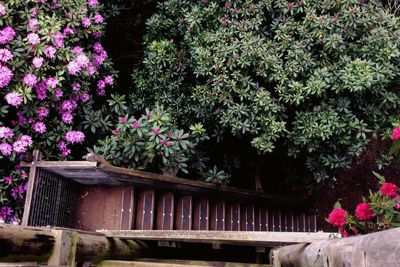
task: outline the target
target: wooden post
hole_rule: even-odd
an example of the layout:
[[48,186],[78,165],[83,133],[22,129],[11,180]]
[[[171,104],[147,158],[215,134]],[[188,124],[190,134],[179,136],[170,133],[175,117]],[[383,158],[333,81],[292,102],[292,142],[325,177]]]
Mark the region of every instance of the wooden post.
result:
[[31,164],[28,181],[28,186],[27,191],[24,208],[24,212],[22,220],[22,225],[27,227],[28,223],[30,214],[31,202],[32,204],[33,189],[35,185],[36,171],[37,169],[35,165],[38,161],[40,161],[42,156],[40,151],[38,150],[34,150],[33,155],[33,160]]
[[75,266],[76,263],[80,263],[88,261],[95,263],[105,259],[133,259],[142,256],[143,252],[150,248],[146,243],[141,241],[125,240],[117,238],[109,238],[100,233],[92,232],[77,231],[68,229],[47,228],[14,226],[15,225],[0,224],[0,262],[13,262],[30,261],[53,266]]

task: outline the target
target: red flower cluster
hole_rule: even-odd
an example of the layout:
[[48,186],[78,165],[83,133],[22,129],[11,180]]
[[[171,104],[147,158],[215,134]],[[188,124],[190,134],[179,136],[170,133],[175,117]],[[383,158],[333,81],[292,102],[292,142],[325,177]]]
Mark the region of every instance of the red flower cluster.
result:
[[383,183],[380,188],[380,191],[383,196],[395,197],[397,194],[397,192],[399,189],[395,184],[388,182],[384,183]]
[[356,217],[362,221],[367,221],[372,219],[374,215],[374,214],[370,205],[371,204],[365,203],[361,203],[357,205],[355,212]]
[[400,138],[400,127],[398,127],[394,129],[392,133],[392,140],[396,141],[397,140]]
[[335,226],[341,227],[345,224],[346,220],[347,212],[344,210],[340,208],[334,208],[329,215],[329,217],[328,219],[330,224],[334,225]]

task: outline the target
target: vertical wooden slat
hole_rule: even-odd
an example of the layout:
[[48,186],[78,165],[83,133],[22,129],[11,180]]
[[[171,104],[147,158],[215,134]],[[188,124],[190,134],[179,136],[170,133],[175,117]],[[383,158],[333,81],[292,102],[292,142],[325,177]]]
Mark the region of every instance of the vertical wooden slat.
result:
[[176,207],[175,224],[175,229],[178,230],[191,230],[192,228],[192,196],[188,195],[183,195],[185,196],[179,196],[178,199]]
[[24,209],[24,213],[22,219],[22,223],[23,227],[28,225],[29,217],[31,216],[31,212],[32,200],[34,193],[35,182],[37,169],[34,164],[36,163],[36,162],[41,160],[41,154],[39,150],[34,150],[33,153],[33,160],[32,165],[30,169],[28,180],[28,185],[27,192],[25,200]]
[[226,230],[231,231],[240,231],[240,208],[240,204],[236,203],[228,203],[226,209]]
[[121,210],[120,229],[123,230],[128,230],[132,229],[133,216],[134,200],[134,188],[132,187],[127,187],[122,189],[121,200],[122,204],[121,205],[122,209]]
[[212,203],[211,207],[210,222],[210,230],[218,230],[222,231],[225,230],[225,202],[222,200],[217,200]]
[[268,209],[264,207],[260,207],[262,208],[258,208],[256,212],[256,225],[255,230],[258,231],[268,231]]
[[254,206],[252,205],[242,205],[241,208],[241,231],[254,231],[255,229],[255,223]]
[[157,221],[156,226],[158,230],[171,230],[173,229],[174,207],[174,197],[173,193],[169,192],[165,192],[167,193],[160,193],[160,197],[158,198],[157,205]]
[[209,230],[209,200],[204,198],[200,198],[202,199],[196,199],[194,200],[193,211],[193,229],[196,230]]
[[136,226],[135,228],[139,230],[152,230],[153,228],[154,213],[154,209],[155,191],[153,190],[144,189],[139,192],[138,197],[138,203],[136,215]]

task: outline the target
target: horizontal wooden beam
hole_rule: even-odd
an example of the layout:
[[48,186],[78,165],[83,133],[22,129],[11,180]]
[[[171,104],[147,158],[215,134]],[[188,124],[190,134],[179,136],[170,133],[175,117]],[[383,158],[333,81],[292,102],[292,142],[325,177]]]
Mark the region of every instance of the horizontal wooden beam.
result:
[[224,187],[217,187],[216,185],[199,181],[181,178],[178,177],[146,172],[123,168],[117,167],[107,164],[100,164],[98,169],[116,178],[121,181],[125,181],[140,185],[141,186],[147,186],[168,188],[180,191],[197,193],[196,191],[201,195],[205,194],[209,196],[213,194],[220,197],[222,193],[224,196],[229,196],[238,201],[240,197],[244,199],[253,200],[257,199],[275,204],[278,206],[285,206],[290,205],[291,208],[303,207],[306,203],[306,199],[290,198],[280,195],[267,193],[260,193],[252,190],[240,189],[228,186]]
[[271,247],[285,244],[308,243],[328,239],[334,235],[333,233],[329,233],[319,232],[315,233],[297,232],[266,232],[222,231],[203,231],[159,230],[99,230],[98,232],[104,233],[108,237],[127,239],[145,240],[168,241],[200,243],[218,243],[223,244]]
[[244,263],[226,262],[198,261],[200,260],[183,260],[161,259],[137,259],[133,261],[124,261],[106,260],[99,263],[99,267],[177,267],[194,266],[198,267],[203,266],[213,266],[236,267],[271,267],[273,265]]
[[33,163],[25,162],[21,162],[20,165],[22,167],[31,167],[33,166],[41,168],[49,168],[53,169],[64,168],[91,168],[95,169],[97,166],[97,162],[81,161],[39,161],[35,162],[31,162]]

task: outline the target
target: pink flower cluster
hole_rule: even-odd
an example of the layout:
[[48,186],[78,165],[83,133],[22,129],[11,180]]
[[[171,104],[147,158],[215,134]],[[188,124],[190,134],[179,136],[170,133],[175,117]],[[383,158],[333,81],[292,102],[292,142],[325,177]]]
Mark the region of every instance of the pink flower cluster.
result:
[[84,141],[85,137],[85,135],[80,131],[70,131],[66,133],[65,139],[69,142],[73,144],[76,143],[82,143]]
[[16,33],[12,27],[8,26],[7,26],[1,30],[0,31],[0,44],[6,44],[10,42],[15,38],[16,34]]

